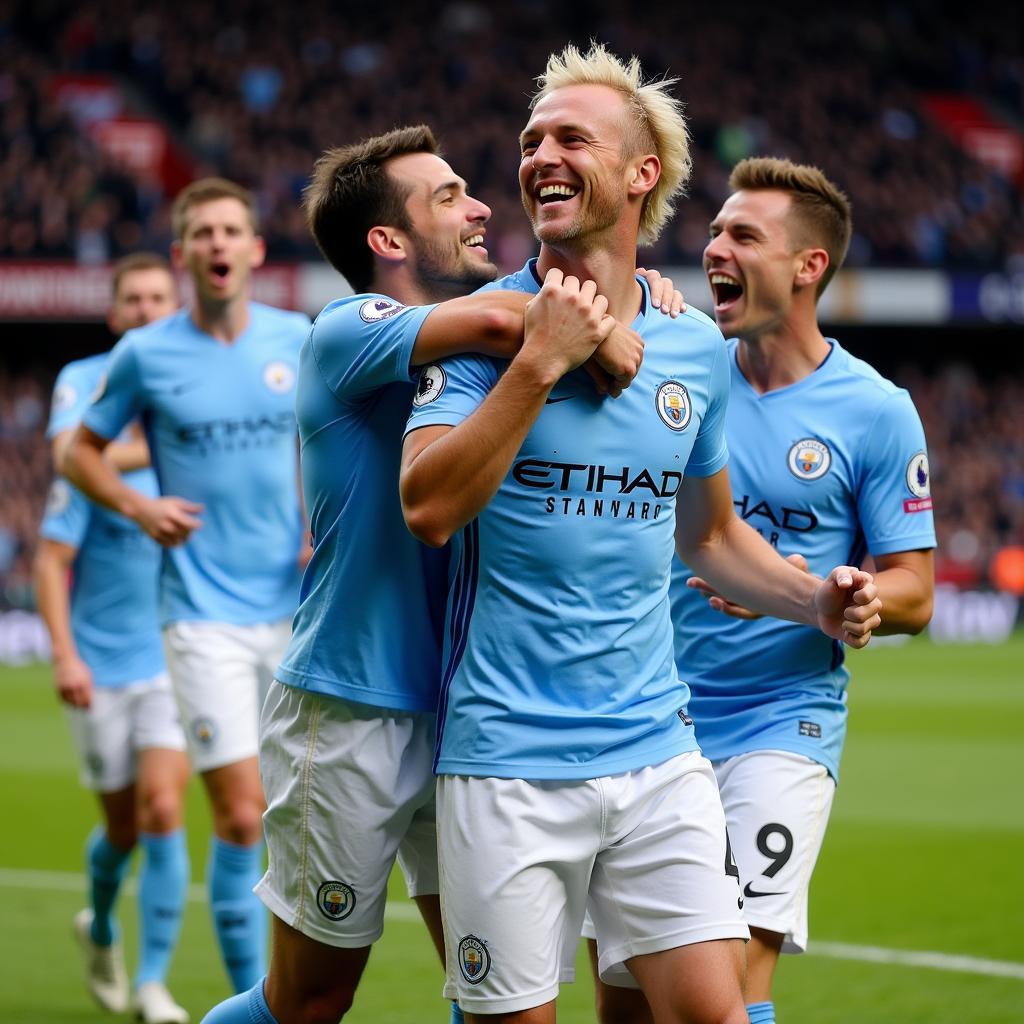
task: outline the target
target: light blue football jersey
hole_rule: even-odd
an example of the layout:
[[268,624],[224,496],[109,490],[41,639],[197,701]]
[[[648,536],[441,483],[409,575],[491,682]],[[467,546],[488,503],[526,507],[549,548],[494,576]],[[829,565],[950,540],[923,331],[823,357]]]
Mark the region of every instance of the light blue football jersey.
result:
[[[685,709],[688,695],[675,670],[668,591],[674,540],[676,496],[684,473],[706,477],[727,464],[724,422],[729,387],[724,342],[715,324],[696,310],[674,320],[651,308],[645,283],[643,307],[633,325],[647,345],[640,374],[619,400],[601,399],[585,371],[574,371],[557,384],[491,503],[452,540],[452,583],[448,606],[436,766],[438,773],[549,780],[594,778],[659,763],[698,746]],[[508,363],[494,358],[462,357],[423,369],[407,430],[435,424],[457,425],[481,404]],[[489,287],[537,293],[540,286],[532,260],[521,271]]]
[[202,524],[184,545],[166,550],[161,581],[161,621],[198,620],[246,625],[279,620],[294,613],[298,598],[299,571],[297,561],[303,530],[298,491],[297,445],[294,398],[299,348],[310,326],[307,316],[251,303],[249,328],[231,344],[223,344],[200,330],[186,310],[126,334],[112,351],[104,387],[84,415],[84,424],[103,437],[114,438],[132,418],[141,417],[162,493],[203,503]]
[[[822,576],[840,564],[859,565],[867,552],[876,555],[935,547],[925,437],[910,396],[830,339],[831,354],[812,374],[790,386],[759,395],[740,372],[736,359],[737,341],[730,341],[731,394],[727,430],[731,455],[730,478],[736,512],[784,555],[799,553],[807,558],[811,571]],[[678,669],[691,688],[690,711],[703,752],[715,761],[754,750],[778,749],[801,754],[823,764],[836,779],[846,723],[846,690],[849,674],[843,663],[843,646],[813,628],[772,618],[740,622],[713,610],[698,592],[684,586],[691,571],[676,558],[672,588]]]
[[404,524],[398,490],[403,431],[414,390],[409,362],[420,327],[434,306],[404,307],[383,295],[358,295],[331,302],[318,317],[300,356],[297,403],[304,495],[311,522],[314,552],[303,577],[300,606],[294,619],[292,640],[277,674],[283,683],[370,705],[410,711],[436,711],[446,590],[447,551],[431,550],[414,539]]
[[[90,501],[66,481],[58,478],[52,485],[40,530],[41,537],[78,548],[72,571],[71,626],[78,654],[90,668],[97,686],[118,686],[154,677],[165,668],[158,622],[158,580],[161,555],[159,546],[129,520]],[[47,436],[51,439],[62,431],[75,427],[102,378],[107,358],[105,353],[68,364],[59,374],[55,385]],[[152,497],[158,493],[155,474],[147,468],[125,474],[124,479],[134,488]]]

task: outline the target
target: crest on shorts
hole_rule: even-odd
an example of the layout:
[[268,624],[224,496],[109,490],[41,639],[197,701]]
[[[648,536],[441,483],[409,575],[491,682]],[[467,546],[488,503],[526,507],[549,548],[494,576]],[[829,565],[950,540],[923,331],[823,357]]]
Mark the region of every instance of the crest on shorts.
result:
[[217,733],[215,724],[211,719],[204,717],[200,717],[193,720],[191,724],[191,732],[196,741],[203,746],[209,747],[215,740]]
[[443,392],[446,385],[446,375],[444,370],[440,365],[434,364],[425,367],[421,370],[418,381],[416,393],[413,399],[413,407],[420,407],[436,400]]
[[366,322],[371,323],[390,318],[406,307],[383,298],[368,300],[362,303],[359,309],[359,316]]
[[655,401],[658,414],[663,423],[674,431],[683,431],[689,423],[692,415],[692,407],[687,389],[684,385],[671,379],[662,383],[657,389]]
[[470,934],[460,940],[458,948],[458,960],[461,973],[467,982],[474,985],[482,982],[489,972],[491,965],[491,958],[484,942],[474,935]]
[[280,361],[272,361],[264,367],[263,378],[266,385],[274,393],[284,393],[292,389],[295,379],[295,372],[287,363]]
[[104,761],[101,755],[95,751],[90,751],[86,757],[87,768],[91,776],[94,780],[100,780],[104,769]]
[[317,904],[324,916],[333,921],[340,921],[350,916],[354,909],[356,902],[356,897],[354,892],[348,884],[335,880],[323,882],[317,893]]
[[812,438],[805,438],[797,442],[790,448],[787,461],[789,469],[797,478],[809,481],[819,479],[827,473],[831,464],[831,452],[827,445],[822,441]]

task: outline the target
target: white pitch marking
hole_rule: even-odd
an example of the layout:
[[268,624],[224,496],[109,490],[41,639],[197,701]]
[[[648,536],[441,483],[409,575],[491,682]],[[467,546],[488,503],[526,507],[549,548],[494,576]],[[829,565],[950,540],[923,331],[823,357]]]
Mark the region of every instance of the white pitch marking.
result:
[[[1024,980],[1024,963],[993,960],[935,952],[893,949],[884,947],[855,945],[836,942],[817,941],[809,943],[808,955],[837,959],[906,966]],[[56,891],[85,893],[86,877],[77,873],[0,868],[0,888]],[[420,915],[413,902],[387,902],[385,914],[386,919],[399,922],[419,921]],[[207,900],[206,886],[193,882],[188,891],[188,901],[200,903]],[[135,878],[125,881],[125,893],[135,893]]]

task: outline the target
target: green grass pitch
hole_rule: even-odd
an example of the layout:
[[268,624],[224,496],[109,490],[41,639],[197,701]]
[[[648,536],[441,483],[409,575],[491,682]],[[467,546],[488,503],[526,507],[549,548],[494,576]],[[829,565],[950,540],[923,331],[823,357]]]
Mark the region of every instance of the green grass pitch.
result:
[[[1024,715],[1024,636],[1002,647],[938,647],[921,638],[900,646],[879,646],[852,655],[851,722],[840,788],[811,893],[811,936],[819,951],[782,961],[776,992],[778,1019],[785,1024],[1007,1024],[1024,1021]],[[83,903],[80,875],[83,837],[96,819],[91,797],[78,789],[68,734],[44,667],[0,670],[0,921],[0,1020],[12,1024],[82,1024],[113,1019],[93,1007],[80,982],[80,961],[70,936],[70,918]],[[440,997],[441,974],[423,928],[395,882],[385,936],[375,951],[350,1018],[351,1024],[443,1024],[448,1013]],[[205,906],[197,893],[189,904],[181,943],[169,982],[196,1022],[207,1008],[229,993],[215,950]],[[559,1003],[560,1024],[594,1021],[589,980],[582,959],[577,984],[564,987]],[[188,807],[194,879],[203,877],[209,818],[194,782]],[[867,947],[881,947],[884,961],[897,950],[940,953],[939,969],[865,960]],[[126,894],[120,913],[130,953],[135,935],[133,899]],[[1003,977],[977,973],[979,960],[1016,963]],[[971,957],[974,971],[955,969],[957,956]]]

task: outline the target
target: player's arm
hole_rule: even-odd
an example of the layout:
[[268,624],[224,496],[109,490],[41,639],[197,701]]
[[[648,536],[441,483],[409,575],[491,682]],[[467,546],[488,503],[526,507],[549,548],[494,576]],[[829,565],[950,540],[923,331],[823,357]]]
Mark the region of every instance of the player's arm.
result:
[[723,468],[709,477],[685,476],[677,498],[676,545],[680,557],[721,594],[728,595],[729,600],[754,611],[822,628],[823,632],[854,647],[864,647],[880,623],[881,603],[870,574],[846,565],[835,569],[822,581],[784,560],[754,529],[735,516],[727,470]]
[[405,438],[399,491],[407,524],[414,535],[431,546],[441,546],[460,528],[477,516],[494,495],[556,382],[566,373],[584,362],[612,329],[615,321],[606,314],[608,300],[596,294],[595,284],[562,277],[560,270],[550,271],[540,292],[529,302],[526,313],[526,332],[523,346],[478,408],[457,426],[431,425],[414,430]]
[[[522,292],[491,290],[449,300],[438,304],[425,319],[419,330],[412,353],[411,366],[422,366],[455,355],[471,352],[511,360],[520,349],[524,335],[525,311],[532,296]],[[617,323],[608,337],[595,351],[589,363],[595,384],[600,392],[617,394],[631,383],[639,369],[643,351],[643,340],[627,326]],[[661,279],[659,274],[658,294],[667,314],[674,316],[682,302],[682,295],[672,289],[671,279]]]
[[71,630],[68,577],[71,567],[77,554],[77,547],[40,537],[33,566],[37,609],[48,631],[51,640],[55,685],[61,700],[73,707],[88,708],[91,703],[94,683],[91,672],[79,656]]
[[896,552],[874,557],[876,568],[874,581],[885,610],[884,623],[874,631],[880,635],[921,633],[931,619],[934,599],[934,552],[930,549]]
[[[148,467],[150,463],[149,449],[141,429],[136,423],[130,428],[131,436],[125,440],[112,441],[105,447],[104,456],[119,472],[124,473]],[[75,428],[68,428],[54,436],[51,443],[51,451],[53,464],[57,471],[64,475],[64,461],[75,432]]]
[[202,525],[197,516],[202,510],[202,505],[174,496],[150,498],[124,483],[116,469],[103,455],[110,441],[80,423],[66,453],[63,466],[65,476],[92,500],[129,518],[163,546],[173,546],[185,542],[193,530]]

